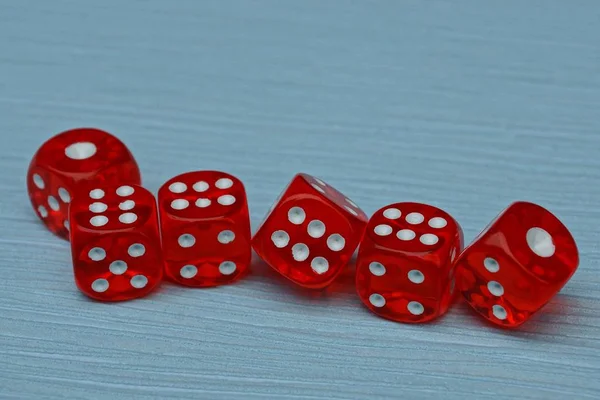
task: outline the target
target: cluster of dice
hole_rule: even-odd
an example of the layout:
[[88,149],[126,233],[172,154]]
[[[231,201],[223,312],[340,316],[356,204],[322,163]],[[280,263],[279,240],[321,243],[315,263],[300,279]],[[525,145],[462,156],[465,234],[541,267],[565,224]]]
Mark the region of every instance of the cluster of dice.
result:
[[140,171],[132,154],[122,142],[111,134],[97,129],[84,128],[63,132],[44,143],[32,159],[27,176],[28,190],[32,205],[50,231],[70,241],[76,285],[83,293],[99,301],[122,301],[144,296],[158,286],[164,276],[178,284],[194,287],[211,287],[235,282],[249,271],[252,249],[270,266],[297,285],[312,289],[324,289],[345,269],[358,247],[356,285],[360,299],[375,314],[394,321],[416,323],[429,321],[444,314],[459,292],[476,312],[492,323],[504,327],[517,327],[527,320],[564,286],[578,267],[578,252],[574,239],[565,226],[548,210],[529,202],[516,202],[509,206],[465,249],[461,227],[448,213],[430,205],[406,202],[387,205],[369,218],[352,200],[321,180],[306,174],[297,174],[275,203],[252,237],[245,189],[240,179],[226,173],[214,171],[189,172],[172,178],[161,187],[157,197],[141,186]]

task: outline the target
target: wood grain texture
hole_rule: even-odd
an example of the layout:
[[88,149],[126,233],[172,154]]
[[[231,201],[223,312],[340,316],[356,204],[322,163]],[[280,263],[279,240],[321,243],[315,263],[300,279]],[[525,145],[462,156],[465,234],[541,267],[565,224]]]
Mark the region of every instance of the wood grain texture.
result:
[[[0,3],[0,272],[0,398],[5,399],[492,399],[600,399],[600,208],[600,3],[594,0],[470,1],[224,1],[23,0]],[[187,170],[216,168],[232,172],[246,183],[254,227],[296,171],[314,173],[345,192],[370,213],[391,201],[424,201],[444,208],[459,220],[469,241],[510,201],[524,199],[540,203],[555,212],[573,232],[581,252],[581,268],[556,299],[519,332],[504,332],[482,324],[464,305],[457,305],[442,319],[429,325],[407,326],[380,320],[361,307],[348,273],[330,292],[312,296],[297,291],[258,262],[253,275],[236,285],[209,290],[191,290],[167,284],[151,297],[121,304],[92,303],[78,293],[72,279],[68,245],[47,233],[30,208],[25,191],[25,173],[31,155],[50,135],[75,126],[97,126],[118,134],[137,155],[147,187],[155,191],[167,178]]]

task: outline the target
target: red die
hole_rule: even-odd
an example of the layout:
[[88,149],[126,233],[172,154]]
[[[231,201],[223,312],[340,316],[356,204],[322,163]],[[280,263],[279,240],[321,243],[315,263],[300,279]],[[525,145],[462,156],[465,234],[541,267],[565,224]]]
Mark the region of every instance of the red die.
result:
[[460,277],[459,288],[469,304],[488,321],[504,327],[517,327],[543,306],[566,284],[577,268],[579,262],[577,249],[574,239],[567,229],[552,213],[538,205],[525,202],[516,202],[503,211],[475,240],[461,255],[456,263]]
[[41,219],[52,232],[65,239],[69,237],[68,205],[73,197],[75,190],[88,185],[125,184],[141,184],[141,179],[137,164],[129,150],[119,139],[108,133],[97,129],[81,128],[60,133],[44,143],[35,154],[30,164],[27,176],[28,193],[32,204]]
[[146,295],[162,280],[163,266],[156,202],[154,196],[144,188],[134,185],[128,186],[100,185],[85,195],[81,193],[73,199],[69,212],[69,219],[71,223],[71,246],[76,284],[82,292],[93,298],[104,301],[115,301],[132,299]]
[[184,285],[198,287],[207,287],[230,283],[241,277],[248,269],[251,258],[250,235],[250,222],[245,189],[241,181],[232,175],[216,171],[200,171],[186,173],[172,178],[161,187],[158,195],[163,245],[166,267],[166,275],[176,282]]
[[416,323],[428,321],[444,314],[452,302],[454,292],[455,276],[453,261],[463,247],[463,235],[461,227],[449,214],[433,206],[416,203],[396,203],[378,210],[369,221],[366,233],[360,247],[357,263],[357,291],[364,304],[373,312],[385,318],[401,322]]
[[340,273],[349,261],[363,234],[368,218],[360,208],[340,192],[320,180],[305,174],[297,174],[273,206],[253,238],[253,247],[260,257],[274,269],[298,285],[308,288],[318,289],[328,286]]

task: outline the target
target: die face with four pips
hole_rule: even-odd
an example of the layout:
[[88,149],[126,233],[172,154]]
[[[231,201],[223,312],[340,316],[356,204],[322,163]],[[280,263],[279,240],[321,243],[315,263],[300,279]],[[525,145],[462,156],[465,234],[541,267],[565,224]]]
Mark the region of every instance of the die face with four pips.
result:
[[513,328],[522,324],[549,301],[568,281],[576,270],[579,262],[578,250],[572,235],[559,219],[543,207],[529,202],[516,202],[503,211],[465,250],[456,262],[460,276],[459,289],[469,305],[480,315],[491,323],[504,327]]
[[251,258],[251,238],[249,214],[245,189],[241,181],[232,175],[218,171],[197,171],[183,174],[170,179],[161,188],[158,195],[164,255],[166,263],[166,275],[172,280],[183,285],[195,287],[209,287],[231,283],[242,277],[248,271]]
[[385,318],[401,322],[413,323],[426,322],[444,314],[450,305],[454,296],[455,284],[455,270],[452,263],[463,247],[463,235],[461,227],[447,212],[429,205],[417,203],[395,203],[378,210],[369,221],[358,255],[356,282],[358,294],[364,304],[374,313]]
[[132,154],[121,141],[109,133],[94,128],[81,128],[67,131],[59,134],[46,141],[37,151],[30,163],[27,178],[28,193],[33,207],[39,217],[50,231],[63,238],[68,240],[69,232],[68,208],[77,191],[96,185],[117,184],[121,185],[141,183],[140,171]]
[[71,201],[69,216],[71,226],[70,237],[75,280],[80,290],[89,297],[103,301],[115,301],[128,300],[145,296],[159,284],[162,278],[164,265],[162,255],[156,200],[152,194],[141,186],[133,185],[99,185],[85,194],[81,193]]
[[305,288],[320,289],[330,285],[349,262],[362,236],[368,219],[366,215],[354,202],[337,190],[321,180],[306,174],[297,174],[274,204],[252,239],[253,248],[268,265],[296,284]]

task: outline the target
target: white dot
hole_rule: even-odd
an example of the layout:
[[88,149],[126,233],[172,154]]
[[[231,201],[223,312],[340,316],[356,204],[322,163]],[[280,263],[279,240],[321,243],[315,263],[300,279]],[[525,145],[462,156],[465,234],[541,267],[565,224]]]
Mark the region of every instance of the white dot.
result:
[[64,203],[70,203],[71,199],[69,192],[65,189],[61,187],[61,188],[58,189],[58,194],[61,199]]
[[498,262],[494,259],[490,257],[488,257],[484,259],[484,266],[489,272],[494,273],[498,272],[500,268],[500,266]]
[[345,246],[345,240],[341,235],[337,234],[333,234],[328,237],[327,241],[327,245],[329,249],[335,252],[341,251]]
[[494,305],[492,308],[493,315],[498,319],[501,320],[505,320],[507,317],[507,313],[504,307],[503,307],[499,305]]
[[218,241],[223,244],[228,244],[234,241],[235,237],[235,235],[233,231],[229,230],[223,230],[225,231],[221,231],[218,235]]
[[236,202],[236,198],[234,196],[230,195],[222,195],[224,196],[220,196],[217,200],[218,203],[222,205],[227,206],[234,204]]
[[88,257],[93,261],[101,261],[105,259],[106,255],[106,251],[102,248],[98,247],[93,247],[88,253]]
[[49,196],[48,199],[48,204],[51,209],[55,211],[58,211],[60,208],[60,206],[56,198],[52,196]]
[[87,159],[93,156],[97,151],[95,144],[88,142],[80,142],[69,145],[67,148],[66,146],[65,152],[66,156],[72,159],[77,160],[82,160]]
[[383,212],[383,216],[388,219],[395,220],[401,217],[402,214],[400,210],[396,208],[388,208]]
[[319,275],[323,274],[327,272],[329,268],[329,264],[327,260],[323,257],[315,257],[311,262],[311,267],[314,272]]
[[236,270],[236,265],[234,262],[228,261],[223,261],[219,266],[219,272],[224,275],[229,275],[233,274]]
[[143,244],[135,243],[128,248],[128,253],[130,256],[135,258],[140,257],[144,255],[146,250],[144,245]]
[[125,201],[120,203],[119,205],[119,209],[126,211],[133,209],[135,206],[135,202],[132,200],[127,200]]
[[40,189],[44,189],[45,187],[45,183],[41,176],[38,174],[34,174],[33,177],[33,181],[36,187],[37,187]]
[[125,224],[131,224],[135,222],[138,218],[136,214],[134,213],[124,213],[119,216],[119,221]]
[[359,208],[358,205],[348,198],[344,199],[352,206],[356,208]]
[[376,293],[371,295],[370,294],[369,301],[374,307],[380,308],[384,306],[385,306],[386,302],[385,298],[381,295]]
[[424,308],[422,304],[416,301],[412,301],[408,303],[407,308],[410,313],[417,316],[423,314],[424,310]]
[[279,231],[275,231],[271,236],[271,239],[274,244],[277,248],[283,248],[287,246],[290,240],[289,236],[286,231],[281,230],[277,230]]
[[211,205],[211,200],[209,199],[204,198],[200,198],[196,200],[195,205],[200,208],[205,208]]
[[90,190],[89,197],[93,199],[101,199],[104,197],[105,193],[102,189],[95,189],[91,191]]
[[397,234],[398,239],[405,241],[409,241],[415,238],[416,236],[415,232],[409,229],[401,229]]
[[48,212],[46,208],[43,206],[39,206],[38,209],[38,211],[40,215],[42,218],[46,218],[48,216]]
[[171,202],[171,208],[175,209],[176,210],[181,210],[186,209],[189,205],[189,201],[185,199],[176,199]]
[[185,279],[190,279],[196,276],[198,272],[198,270],[196,266],[192,265],[184,265],[180,270],[180,275]]
[[115,275],[121,275],[125,273],[128,267],[126,263],[127,262],[125,262],[121,260],[117,260],[112,262],[109,266],[109,271]]
[[433,217],[435,218],[431,218],[428,222],[428,225],[433,228],[439,229],[445,227],[447,224],[447,220],[441,217]]
[[197,192],[204,192],[209,189],[209,185],[207,182],[203,181],[198,181],[193,185],[193,189]]
[[95,202],[91,204],[90,203],[89,209],[91,212],[96,213],[101,213],[107,210],[109,208],[108,207],[105,203],[99,202]]
[[325,182],[318,178],[314,178],[315,181],[320,185],[324,187],[328,186],[327,185]]
[[415,212],[408,214],[406,217],[406,221],[411,224],[419,224],[423,222],[424,220],[424,216],[420,213]]
[[299,262],[305,261],[309,256],[309,250],[308,246],[302,243],[297,243],[299,244],[295,244],[292,248],[292,255],[294,259],[295,260]]
[[391,234],[393,230],[392,227],[386,224],[379,224],[381,225],[377,225],[374,229],[375,234],[376,234],[380,236],[387,236]]
[[130,186],[122,186],[118,188],[117,188],[116,192],[118,196],[124,197],[129,196],[135,192],[134,188]]
[[91,286],[92,290],[98,293],[102,293],[109,289],[109,282],[105,279],[97,279],[95,280],[94,280]]
[[420,236],[420,242],[426,245],[433,245],[437,243],[439,239],[436,235],[432,234],[424,234]]
[[358,213],[352,208],[348,206],[344,206],[345,209],[350,213],[355,216],[358,216]]
[[108,218],[105,216],[101,215],[99,216],[95,216],[90,219],[90,224],[93,226],[97,227],[101,227],[107,224],[108,222]]
[[371,273],[372,274],[376,276],[382,276],[386,273],[386,269],[384,265],[378,262],[371,262],[369,265],[369,269]]
[[492,281],[488,282],[487,287],[491,294],[498,297],[503,295],[504,293],[504,289],[502,285],[499,282],[495,281]]
[[70,224],[68,220],[65,220],[63,223],[64,228],[68,231],[70,231]]
[[305,211],[300,207],[292,207],[288,212],[288,220],[292,223],[296,225],[300,225],[305,221],[306,215]]
[[311,184],[312,187],[321,193],[325,194],[325,190],[322,187],[315,184]]
[[220,189],[227,189],[233,186],[233,182],[231,179],[227,178],[220,178],[215,184],[215,186]]
[[187,189],[187,185],[181,182],[175,182],[170,185],[169,186],[169,191],[177,194],[185,192]]
[[553,242],[552,236],[545,230],[537,227],[533,227],[527,231],[526,236],[526,240],[528,245],[533,252],[537,255],[541,257],[547,258],[553,256],[555,252],[555,246]]
[[136,275],[131,278],[130,282],[131,286],[137,289],[141,289],[145,287],[147,285],[148,281],[147,277],[143,275]]
[[412,283],[419,284],[423,283],[425,278],[424,274],[421,271],[417,270],[410,270],[408,274],[408,278]]
[[194,246],[196,240],[194,236],[186,233],[187,234],[182,234],[178,239],[178,244],[183,248],[188,248]]
[[325,224],[322,221],[318,220],[312,220],[308,225],[307,229],[309,236],[313,237],[314,238],[320,238],[325,234],[326,228]]

